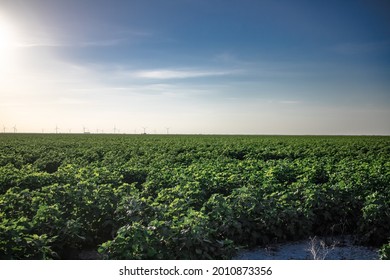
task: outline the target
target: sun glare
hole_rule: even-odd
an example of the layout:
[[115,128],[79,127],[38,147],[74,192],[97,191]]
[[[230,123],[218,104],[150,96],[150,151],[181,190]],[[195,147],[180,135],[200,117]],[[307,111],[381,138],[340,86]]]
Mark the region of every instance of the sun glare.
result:
[[15,31],[11,23],[4,17],[0,15],[0,74],[4,74],[11,71],[15,66],[15,60],[16,40]]
[[12,29],[8,24],[4,22],[0,19],[0,49],[7,49],[12,47],[14,42],[13,38]]

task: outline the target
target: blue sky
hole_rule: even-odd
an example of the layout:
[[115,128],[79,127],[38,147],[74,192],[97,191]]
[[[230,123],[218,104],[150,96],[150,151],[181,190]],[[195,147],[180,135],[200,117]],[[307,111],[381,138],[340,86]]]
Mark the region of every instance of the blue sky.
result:
[[0,129],[10,132],[15,124],[19,132],[54,132],[57,125],[60,132],[82,132],[84,127],[91,132],[112,133],[114,126],[124,133],[141,133],[145,126],[148,133],[166,133],[166,126],[173,133],[272,134],[390,134],[390,21],[388,17],[390,6],[386,1],[338,1],[172,0],[114,1],[104,0],[0,0],[0,108]]

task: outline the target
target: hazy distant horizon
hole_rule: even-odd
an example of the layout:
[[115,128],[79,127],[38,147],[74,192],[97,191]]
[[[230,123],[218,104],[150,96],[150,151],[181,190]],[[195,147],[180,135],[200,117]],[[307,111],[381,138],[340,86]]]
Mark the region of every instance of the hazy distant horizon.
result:
[[117,133],[109,132],[61,132],[25,132],[1,132],[0,137],[5,134],[6,135],[27,135],[31,134],[36,135],[120,135],[129,135],[142,136],[147,135],[154,136],[152,135],[161,136],[290,136],[303,137],[307,136],[320,137],[354,137],[390,137],[390,135],[382,134],[248,134],[250,133],[245,134],[227,133],[223,134],[215,133],[160,133],[141,133],[121,132]]
[[171,134],[259,135],[390,135],[390,20],[388,16],[390,4],[383,0],[365,1],[270,1],[234,0],[230,1],[182,0],[116,0],[54,1],[34,0],[0,0],[0,133],[12,133],[15,125],[18,132],[43,133],[70,133],[96,132],[115,133],[142,134],[144,126],[148,134],[167,134],[167,126]]

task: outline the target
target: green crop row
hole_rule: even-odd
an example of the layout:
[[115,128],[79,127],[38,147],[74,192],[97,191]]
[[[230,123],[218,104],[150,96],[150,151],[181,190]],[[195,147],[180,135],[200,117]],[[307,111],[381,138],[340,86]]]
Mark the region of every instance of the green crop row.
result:
[[0,134],[0,259],[78,259],[83,252],[94,251],[96,258],[117,259],[229,259],[241,248],[304,238],[315,235],[355,234],[361,243],[381,247],[381,258],[388,258],[390,234],[390,137],[251,136],[115,135],[58,135]]

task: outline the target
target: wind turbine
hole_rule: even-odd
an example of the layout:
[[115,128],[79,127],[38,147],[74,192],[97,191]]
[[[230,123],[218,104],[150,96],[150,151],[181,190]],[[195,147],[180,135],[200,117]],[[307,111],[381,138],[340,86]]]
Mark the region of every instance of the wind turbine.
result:
[[16,125],[14,125],[13,129],[15,134],[17,131]]
[[167,134],[169,134],[169,129],[171,128],[167,127],[166,128]]
[[116,125],[114,125],[114,134],[115,134],[117,130]]
[[146,134],[146,128],[148,127],[142,127],[144,132],[142,133],[145,134]]
[[55,129],[56,133],[57,135],[58,133],[59,127],[56,125]]
[[83,126],[83,131],[84,135],[86,132],[86,128],[87,127]]

